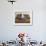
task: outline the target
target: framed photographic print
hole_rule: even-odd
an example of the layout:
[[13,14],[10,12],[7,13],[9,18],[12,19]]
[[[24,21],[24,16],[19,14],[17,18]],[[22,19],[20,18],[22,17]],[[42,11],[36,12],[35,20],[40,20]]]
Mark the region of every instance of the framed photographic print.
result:
[[16,11],[15,14],[15,22],[14,20],[15,25],[32,25],[32,11]]

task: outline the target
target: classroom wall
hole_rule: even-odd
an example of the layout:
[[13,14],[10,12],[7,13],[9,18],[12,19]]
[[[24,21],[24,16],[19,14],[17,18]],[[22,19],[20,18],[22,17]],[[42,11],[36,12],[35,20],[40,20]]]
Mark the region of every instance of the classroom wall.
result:
[[[8,40],[15,40],[16,39],[19,32],[24,32],[30,34],[31,39],[39,41],[43,40],[44,42],[46,39],[46,1],[44,0],[16,0],[16,1],[13,5],[9,2],[7,1],[9,0],[0,0],[0,41],[5,40],[5,41]],[[16,10],[32,10],[33,12],[33,22],[32,26],[16,26],[12,23],[14,23],[14,18]]]

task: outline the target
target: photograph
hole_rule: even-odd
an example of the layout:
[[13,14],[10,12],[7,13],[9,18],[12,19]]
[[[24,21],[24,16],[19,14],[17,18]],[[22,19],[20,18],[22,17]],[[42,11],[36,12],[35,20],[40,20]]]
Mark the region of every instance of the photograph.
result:
[[29,14],[17,14],[16,18],[15,19],[15,23],[30,23],[30,18]]
[[16,12],[15,17],[15,25],[32,25],[32,12],[27,11],[23,11],[19,12],[20,11]]

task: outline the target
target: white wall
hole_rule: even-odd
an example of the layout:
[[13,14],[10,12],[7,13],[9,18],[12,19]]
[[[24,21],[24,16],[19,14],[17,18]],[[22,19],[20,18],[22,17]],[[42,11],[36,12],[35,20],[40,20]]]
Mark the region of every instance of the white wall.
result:
[[[16,35],[20,32],[25,32],[30,34],[32,39],[40,41],[40,40],[44,40],[42,41],[46,40],[46,0],[17,0],[15,4],[14,2],[13,6],[11,3],[7,2],[7,0],[0,0],[0,40],[9,40],[13,39],[13,40],[18,36]],[[32,9],[33,11],[33,25],[31,26],[14,26],[13,22],[15,14],[16,9],[17,10],[21,10],[20,9],[24,10],[28,9],[28,10]]]

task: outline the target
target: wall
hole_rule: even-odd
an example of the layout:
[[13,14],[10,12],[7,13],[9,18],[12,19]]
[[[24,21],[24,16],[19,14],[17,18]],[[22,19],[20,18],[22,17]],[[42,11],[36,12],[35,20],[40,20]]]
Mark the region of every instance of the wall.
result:
[[[18,36],[16,35],[20,32],[25,32],[31,35],[31,38],[34,40],[38,40],[36,41],[44,40],[42,41],[46,40],[46,20],[45,22],[46,18],[46,1],[44,0],[17,0],[16,3],[13,4],[13,5],[9,2],[6,1],[8,0],[0,0],[0,40],[9,40],[13,39],[13,40]],[[31,26],[15,26],[13,23],[14,18],[15,14],[16,9],[17,10],[21,10],[20,9],[26,10],[27,8],[28,10],[32,9],[33,13],[33,25]]]

